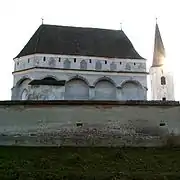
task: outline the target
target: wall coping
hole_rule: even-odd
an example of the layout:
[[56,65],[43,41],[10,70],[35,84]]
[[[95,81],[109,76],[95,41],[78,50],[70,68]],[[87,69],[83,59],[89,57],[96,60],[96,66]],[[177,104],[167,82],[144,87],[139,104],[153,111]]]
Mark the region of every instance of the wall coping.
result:
[[19,101],[14,100],[10,101],[10,100],[8,101],[0,101],[0,106],[27,106],[31,105],[35,106],[42,105],[48,106],[61,105],[86,106],[93,106],[97,105],[102,106],[108,105],[115,106],[119,106],[123,105],[128,106],[180,106],[180,105],[179,101],[138,101],[134,100],[128,101],[113,101],[87,100],[48,100],[44,101],[38,100],[17,100]]

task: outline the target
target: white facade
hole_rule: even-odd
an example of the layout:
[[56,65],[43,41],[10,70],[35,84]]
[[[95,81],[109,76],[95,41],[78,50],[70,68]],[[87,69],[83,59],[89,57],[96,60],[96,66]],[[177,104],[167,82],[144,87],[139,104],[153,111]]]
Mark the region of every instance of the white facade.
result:
[[[104,100],[146,100],[147,96],[147,83],[146,60],[142,59],[129,59],[107,58],[97,57],[56,55],[44,54],[36,54],[14,59],[15,66],[13,74],[14,78],[12,93],[12,100],[23,100],[27,99],[34,100],[61,100],[65,99]],[[65,81],[65,85],[56,86],[52,85],[29,85],[30,82],[34,80],[41,80],[48,77],[51,77],[58,81]]]
[[174,88],[173,77],[172,73],[169,72],[164,69],[163,66],[151,67],[150,69],[151,87],[152,96],[152,100],[175,100],[174,95]]

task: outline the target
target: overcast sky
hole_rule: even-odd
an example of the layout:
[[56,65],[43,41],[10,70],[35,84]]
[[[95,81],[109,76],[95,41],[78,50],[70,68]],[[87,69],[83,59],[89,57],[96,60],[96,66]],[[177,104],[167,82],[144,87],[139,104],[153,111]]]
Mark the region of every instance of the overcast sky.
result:
[[111,29],[120,29],[120,23],[122,23],[122,28],[133,44],[135,48],[139,53],[142,56],[148,60],[148,68],[152,61],[153,46],[154,42],[155,18],[158,17],[158,22],[161,33],[168,57],[168,61],[172,64],[175,78],[175,94],[176,100],[180,100],[180,93],[177,92],[180,90],[180,82],[178,82],[178,77],[180,74],[179,65],[180,67],[178,52],[180,49],[179,41],[180,43],[180,9],[179,11],[180,3],[178,0],[50,0],[52,1],[44,0],[0,0],[0,56],[1,59],[0,72],[1,87],[0,92],[0,100],[9,100],[11,97],[11,90],[13,82],[13,78],[12,73],[14,64],[13,63],[13,58],[17,55],[34,33],[41,23],[41,19],[43,16],[45,24],[68,25],[74,26],[106,28]]

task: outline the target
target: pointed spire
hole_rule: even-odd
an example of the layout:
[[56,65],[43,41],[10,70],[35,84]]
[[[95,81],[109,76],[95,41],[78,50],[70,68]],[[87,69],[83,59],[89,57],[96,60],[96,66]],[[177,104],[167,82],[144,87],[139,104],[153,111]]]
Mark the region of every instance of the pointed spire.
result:
[[164,65],[165,55],[165,50],[161,36],[157,22],[157,18],[156,17],[156,21],[155,34],[154,49],[153,60],[152,67],[157,66],[159,66]]

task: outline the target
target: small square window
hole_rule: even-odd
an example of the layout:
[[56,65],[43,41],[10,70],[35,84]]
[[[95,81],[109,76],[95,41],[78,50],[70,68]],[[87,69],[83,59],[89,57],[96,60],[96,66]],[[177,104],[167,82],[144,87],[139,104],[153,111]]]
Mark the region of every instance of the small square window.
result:
[[61,58],[59,58],[59,62],[61,62]]
[[136,63],[133,64],[136,65]]
[[165,123],[162,122],[158,125],[162,126],[165,126]]
[[166,101],[166,97],[163,97],[162,100],[165,101]]
[[76,58],[74,58],[74,62],[76,62]]
[[91,63],[91,59],[89,59],[89,63]]
[[105,64],[107,64],[107,61],[105,61]]
[[83,125],[83,123],[81,122],[77,122],[76,125],[78,127],[82,127]]
[[46,57],[45,58],[44,56],[43,61],[46,61]]

